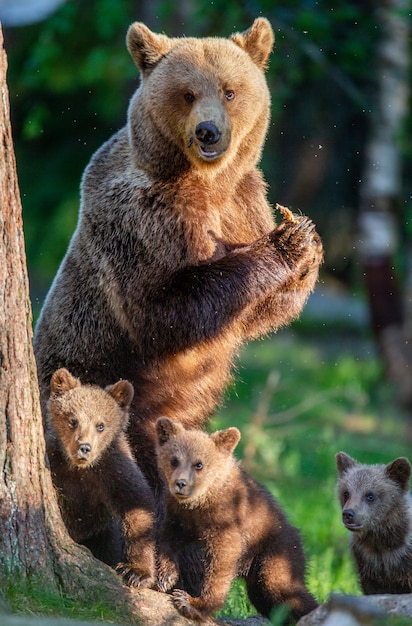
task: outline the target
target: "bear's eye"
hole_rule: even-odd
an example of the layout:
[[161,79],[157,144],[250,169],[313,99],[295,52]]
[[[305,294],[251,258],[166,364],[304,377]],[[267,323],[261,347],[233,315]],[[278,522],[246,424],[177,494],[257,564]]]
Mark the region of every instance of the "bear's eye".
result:
[[342,496],[345,503],[349,498],[349,493],[348,491],[344,491],[342,494]]
[[78,424],[78,420],[74,418],[70,418],[68,421],[68,424],[69,428],[74,429],[76,428]]
[[194,466],[195,470],[198,471],[202,470],[203,468],[203,463],[199,461],[200,462],[197,462]]
[[375,500],[375,494],[372,492],[370,492],[366,494],[365,497],[368,502],[371,502]]
[[190,104],[194,102],[195,98],[194,94],[192,92],[188,92],[184,94],[184,98],[187,103]]
[[225,98],[227,101],[231,101],[234,100],[235,96],[235,92],[233,90],[229,89],[226,89],[224,93]]
[[100,423],[96,426],[96,430],[99,432],[102,432],[105,428],[105,427],[104,423]]
[[170,462],[172,467],[174,468],[178,467],[179,463],[179,460],[175,457],[173,457]]

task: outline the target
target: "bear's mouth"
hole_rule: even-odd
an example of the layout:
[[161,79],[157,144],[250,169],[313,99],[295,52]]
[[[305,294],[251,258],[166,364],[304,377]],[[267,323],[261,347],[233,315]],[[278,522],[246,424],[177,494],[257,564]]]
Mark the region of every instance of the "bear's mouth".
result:
[[353,532],[354,532],[358,531],[362,529],[362,525],[361,524],[353,523],[344,523],[345,527],[349,530]]
[[211,147],[200,144],[198,146],[198,150],[201,157],[206,160],[214,160],[218,158],[223,155],[226,150],[226,149],[219,150],[213,149]]
[[202,142],[195,138],[193,134],[190,134],[189,139],[187,143],[187,148],[191,149],[191,148],[195,149],[201,160],[206,161],[213,161],[219,159],[226,151],[228,146],[226,146],[224,142],[220,142],[220,145],[207,143]]

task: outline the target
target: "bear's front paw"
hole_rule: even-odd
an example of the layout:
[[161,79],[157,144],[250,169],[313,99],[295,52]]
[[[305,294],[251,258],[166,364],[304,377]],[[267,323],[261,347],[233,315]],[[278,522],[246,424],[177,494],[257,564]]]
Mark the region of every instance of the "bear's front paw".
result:
[[176,568],[174,563],[166,560],[162,560],[158,565],[157,570],[157,574],[155,586],[156,590],[163,592],[167,592],[173,588],[177,581],[179,576]]
[[294,221],[284,221],[270,233],[269,238],[271,242],[282,255],[286,261],[294,263],[302,257],[312,245],[317,236],[313,222],[308,217],[302,216],[294,216]]
[[194,607],[192,603],[194,599],[186,592],[180,589],[175,589],[172,593],[174,605],[180,612],[183,616],[189,619],[202,622],[207,621],[201,613]]
[[123,579],[125,583],[129,586],[137,588],[143,588],[152,587],[154,584],[154,579],[151,572],[148,571],[141,568],[128,563],[120,563],[116,566],[115,570]]

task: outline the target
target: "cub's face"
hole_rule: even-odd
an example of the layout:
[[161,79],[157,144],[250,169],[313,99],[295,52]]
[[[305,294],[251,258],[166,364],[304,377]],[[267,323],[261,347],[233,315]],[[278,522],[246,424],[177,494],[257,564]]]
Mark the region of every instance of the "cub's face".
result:
[[353,532],[376,532],[387,523],[393,512],[401,506],[408,488],[410,472],[410,465],[408,459],[400,458],[387,465],[367,465],[358,463],[353,459],[341,451],[336,457],[338,472],[339,476],[337,486],[338,497],[342,508],[342,521],[346,528]]
[[232,452],[240,437],[240,433],[235,427],[209,435],[199,430],[185,430],[181,424],[172,421],[167,418],[159,418],[156,424],[156,428],[158,440],[157,447],[157,459],[159,471],[163,477],[171,495],[182,505],[191,508],[204,505],[221,494],[228,475],[235,462]]
[[48,406],[50,422],[70,464],[78,468],[87,468],[97,464],[104,452],[127,426],[128,422],[128,412],[133,395],[133,386],[126,381],[120,381],[114,385],[105,389],[92,385],[83,385],[65,369],[61,369],[54,373],[51,382],[51,393]]

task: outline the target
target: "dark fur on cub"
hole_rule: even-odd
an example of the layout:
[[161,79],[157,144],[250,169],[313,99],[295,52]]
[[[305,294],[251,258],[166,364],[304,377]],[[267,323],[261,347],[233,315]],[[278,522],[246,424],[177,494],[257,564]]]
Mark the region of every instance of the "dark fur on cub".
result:
[[387,465],[380,464],[370,465],[359,463],[344,452],[339,452],[336,456],[336,460],[339,478],[337,485],[338,495],[342,508],[342,519],[346,528],[352,532],[351,547],[359,574],[361,586],[365,594],[412,593],[412,496],[409,490],[411,466],[407,458],[399,457]]
[[106,385],[119,378],[132,381],[135,389],[129,429],[130,442],[136,458],[153,485],[157,484],[154,423],[160,415],[181,416],[188,428],[203,427],[219,400],[230,377],[231,366],[242,341],[276,329],[297,317],[314,287],[323,255],[322,246],[312,222],[302,215],[276,226],[266,195],[266,186],[258,165],[269,121],[270,97],[264,74],[274,41],[269,21],[258,17],[247,31],[224,38],[173,38],[151,32],[143,23],[132,23],[127,36],[128,49],[141,74],[141,83],[129,106],[127,124],[95,153],[82,178],[80,221],[45,303],[36,328],[34,344],[43,410],[45,414],[51,375],[57,368],[66,367],[84,383]]
[[46,429],[46,444],[54,485],[57,491],[62,516],[69,533],[75,541],[88,547],[96,557],[116,568],[129,585],[140,587],[152,585],[154,578],[154,503],[150,487],[135,462],[124,432],[128,423],[128,413],[133,394],[133,386],[127,381],[120,381],[104,390],[94,385],[83,385],[63,367],[54,373],[51,380],[51,394],[49,399]]
[[164,514],[158,540],[159,555],[158,588],[163,591],[173,590],[173,598],[178,609],[189,619],[204,621],[223,605],[233,579],[238,575],[245,579],[249,598],[259,612],[267,617],[277,605],[289,604],[290,618],[298,619],[316,607],[316,602],[304,585],[305,559],[298,530],[290,524],[277,502],[266,489],[243,471],[232,454],[240,438],[240,431],[233,427],[209,435],[199,430],[187,430],[178,422],[161,417],[156,422],[157,438],[157,463],[166,487],[164,494]]

